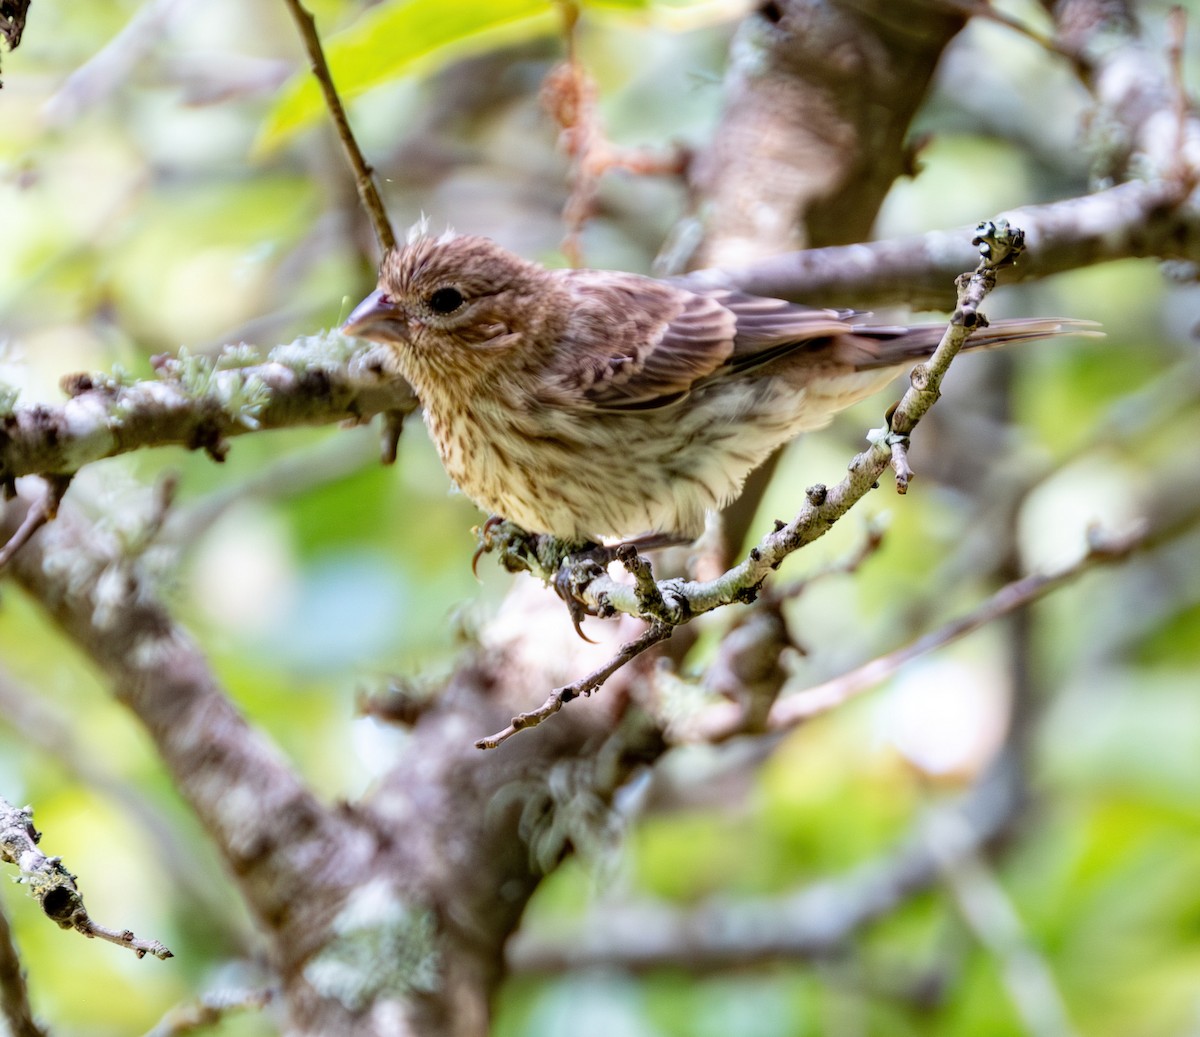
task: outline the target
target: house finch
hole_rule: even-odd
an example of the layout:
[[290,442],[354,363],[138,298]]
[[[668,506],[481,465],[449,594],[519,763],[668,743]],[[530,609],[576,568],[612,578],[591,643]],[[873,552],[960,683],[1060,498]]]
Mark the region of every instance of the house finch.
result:
[[[652,533],[691,539],[701,532],[706,509],[722,507],[739,494],[747,474],[798,433],[827,425],[835,413],[884,388],[904,364],[933,353],[945,326],[870,326],[853,312],[816,309],[728,290],[700,290],[631,273],[573,269],[549,270],[516,256],[484,237],[418,236],[385,256],[376,290],[355,309],[342,329],[347,334],[387,344],[422,402],[426,422],[449,476],[476,504],[531,531],[578,541]],[[1002,320],[976,333],[967,345],[977,347],[1068,333],[1073,322],[1041,319]]]

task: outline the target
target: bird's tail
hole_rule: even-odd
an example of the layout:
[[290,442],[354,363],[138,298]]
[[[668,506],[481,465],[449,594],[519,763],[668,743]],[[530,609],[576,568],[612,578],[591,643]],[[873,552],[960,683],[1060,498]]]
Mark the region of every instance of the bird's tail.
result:
[[[932,354],[946,330],[945,323],[913,326],[855,326],[845,345],[856,352],[854,356],[845,358],[860,370],[889,367],[924,358]],[[1043,339],[1069,335],[1087,337],[1102,337],[1098,322],[1066,318],[1017,318],[996,321],[974,332],[966,341],[964,349],[970,351],[984,350],[1019,341]]]

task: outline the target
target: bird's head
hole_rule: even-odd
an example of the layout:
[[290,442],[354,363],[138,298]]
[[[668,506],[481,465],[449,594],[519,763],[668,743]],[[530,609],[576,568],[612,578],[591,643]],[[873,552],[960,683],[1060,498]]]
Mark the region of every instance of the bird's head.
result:
[[401,370],[420,392],[445,377],[481,379],[499,363],[509,363],[512,354],[539,340],[542,323],[554,307],[553,279],[546,270],[511,253],[485,237],[443,235],[436,238],[420,234],[384,256],[377,289],[357,306],[341,329],[345,334],[386,344],[394,349]]

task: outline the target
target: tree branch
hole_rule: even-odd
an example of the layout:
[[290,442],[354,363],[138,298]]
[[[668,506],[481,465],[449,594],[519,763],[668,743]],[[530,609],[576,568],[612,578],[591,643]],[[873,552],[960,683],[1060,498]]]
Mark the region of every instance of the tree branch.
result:
[[619,669],[660,642],[669,638],[673,632],[673,626],[656,620],[651,622],[646,631],[636,639],[622,645],[614,656],[591,673],[570,684],[555,689],[541,706],[515,716],[503,730],[474,742],[477,749],[495,749],[521,730],[538,726],[561,709],[564,704],[578,697],[586,697],[599,688]]
[[[885,305],[905,304],[918,308],[944,309],[945,286],[973,262],[970,245],[971,229],[962,227],[895,239],[785,253],[743,264],[697,271],[685,277],[685,282],[699,287],[729,287],[760,295],[817,305],[860,309]],[[1027,248],[1020,261],[1007,276],[1014,281],[1034,280],[1071,270],[1120,259],[1146,257],[1200,262],[1200,208],[1181,202],[1177,185],[1164,180],[1135,181],[1079,197],[1005,211],[995,219],[1023,228]]]
[[682,968],[700,973],[772,962],[820,959],[836,954],[865,926],[894,912],[902,903],[939,882],[944,867],[979,851],[1001,836],[1019,813],[1023,795],[1020,776],[1007,758],[1001,758],[959,804],[942,808],[955,814],[963,837],[952,847],[941,845],[935,855],[924,824],[919,819],[911,836],[896,851],[835,877],[777,896],[757,898],[716,898],[685,908],[657,901],[602,905],[573,926],[568,938],[529,931],[519,933],[508,946],[508,963],[515,972],[548,973],[607,967],[639,972],[659,968]]
[[34,534],[41,527],[54,518],[72,478],[69,474],[65,476],[53,475],[45,479],[45,489],[43,495],[35,505],[29,508],[22,523],[0,549],[0,571],[6,566],[15,554]]
[[0,902],[0,1014],[7,1026],[10,1037],[48,1037],[47,1032],[34,1021],[29,999],[25,976],[6,913]]
[[312,71],[320,86],[328,109],[347,159],[354,173],[360,201],[371,219],[381,250],[385,252],[395,248],[396,242],[386,211],[373,178],[373,170],[366,161],[354,136],[325,59],[314,17],[299,0],[284,0],[300,31],[310,62]]
[[[64,506],[58,520],[25,546],[11,562],[11,572],[111,680],[118,698],[141,720],[182,796],[187,799],[239,882],[249,906],[266,928],[284,931],[276,963],[284,977],[327,937],[326,926],[351,889],[361,882],[377,846],[374,837],[349,815],[327,810],[303,784],[274,747],[236,712],[193,641],[172,621],[137,559],[129,557],[121,544]],[[0,527],[18,525],[29,502],[22,487],[21,497],[6,507]],[[337,856],[337,869],[314,869],[313,860]]]
[[16,865],[20,873],[19,881],[28,885],[32,896],[39,902],[45,914],[62,928],[72,928],[90,938],[96,938],[129,948],[140,958],[148,954],[160,959],[172,958],[172,952],[160,942],[138,938],[129,930],[113,930],[92,921],[76,885],[76,878],[63,865],[60,858],[47,856],[37,847],[42,835],[33,828],[31,808],[16,809],[0,797],[0,861]]
[[157,380],[129,381],[121,377],[81,374],[64,377],[63,386],[70,399],[56,406],[36,404],[14,406],[0,417],[0,482],[8,484],[22,475],[69,476],[89,462],[143,448],[170,445],[206,450],[216,461],[224,458],[229,438],[264,429],[368,420],[377,414],[410,414],[418,403],[406,381],[388,371],[385,356],[332,332],[277,347],[263,361],[246,347],[227,347],[215,360],[187,354],[156,359]]
[[250,956],[254,951],[254,943],[240,913],[232,909],[219,875],[205,855],[198,855],[191,844],[192,831],[183,832],[175,817],[134,781],[117,775],[105,765],[99,753],[75,733],[70,716],[43,695],[17,682],[11,675],[0,668],[0,724],[10,729],[14,739],[27,749],[52,759],[65,775],[94,794],[105,797],[148,836],[159,864],[172,883],[179,898],[204,914],[207,927],[226,945]]
[[[1090,536],[1087,551],[1078,560],[1049,573],[1033,574],[1005,585],[970,612],[896,650],[876,658],[827,682],[778,699],[767,717],[766,730],[774,732],[785,731],[833,709],[875,687],[915,659],[939,649],[1003,617],[1032,604],[1098,566],[1121,563],[1133,553],[1161,541],[1159,536],[1152,536],[1145,525],[1124,533],[1108,535],[1095,531]],[[690,720],[685,729],[675,733],[673,741],[718,741],[738,730],[739,713],[727,703],[718,703]],[[1171,532],[1176,536],[1185,526],[1179,526]]]
[[698,154],[690,168],[693,189],[704,202],[705,236],[694,262],[722,266],[799,248],[861,240],[867,236],[885,193],[911,162],[902,142],[944,48],[967,21],[961,11],[920,0],[814,3],[809,0],[778,0],[758,5],[739,25],[724,83],[725,107],[709,146]]
[[144,1037],[178,1037],[214,1026],[229,1016],[239,1012],[260,1011],[274,999],[277,992],[271,988],[246,990],[225,990],[206,994],[192,1002],[174,1008],[155,1026]]

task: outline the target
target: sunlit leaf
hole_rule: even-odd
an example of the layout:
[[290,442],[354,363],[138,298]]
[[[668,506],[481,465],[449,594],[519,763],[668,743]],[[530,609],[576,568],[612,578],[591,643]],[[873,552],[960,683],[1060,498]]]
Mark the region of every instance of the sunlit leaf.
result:
[[[393,0],[370,9],[350,27],[324,41],[325,56],[343,100],[351,99],[374,87],[413,72],[430,72],[464,56],[559,31],[563,22],[554,0],[468,0],[450,5],[442,0]],[[602,15],[660,22],[660,28],[681,29],[730,18],[738,12],[727,0],[583,0],[581,6]],[[316,81],[306,69],[290,79],[261,129],[254,149],[260,154],[270,152],[323,116],[323,101]],[[698,21],[678,22],[679,14],[686,11],[701,13]]]
[[[450,5],[442,0],[407,0],[382,4],[373,8],[346,30],[325,41],[325,56],[342,97],[347,100],[387,81],[419,69],[426,72],[456,58],[553,31],[559,24],[555,5],[548,0],[468,0]],[[323,101],[316,81],[307,70],[291,79],[261,129],[256,144],[257,152],[269,152],[323,115]]]

